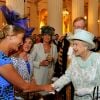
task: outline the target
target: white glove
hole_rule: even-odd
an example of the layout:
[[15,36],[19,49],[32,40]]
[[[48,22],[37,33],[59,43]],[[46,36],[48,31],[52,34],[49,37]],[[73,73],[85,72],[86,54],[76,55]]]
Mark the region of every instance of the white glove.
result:
[[54,82],[59,79],[57,78],[59,77],[53,77],[51,80]]
[[54,86],[54,84],[51,84],[51,86],[58,92],[62,89],[59,87]]
[[83,96],[89,94],[91,94],[92,93],[94,88],[93,87],[91,88],[82,88],[75,90],[75,94],[79,96]]

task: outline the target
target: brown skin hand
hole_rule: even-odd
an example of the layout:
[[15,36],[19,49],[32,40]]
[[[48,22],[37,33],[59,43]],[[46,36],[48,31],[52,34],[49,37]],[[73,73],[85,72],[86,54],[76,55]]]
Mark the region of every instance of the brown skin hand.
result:
[[30,82],[30,84],[25,82],[14,68],[12,65],[13,64],[7,64],[2,67],[0,67],[0,75],[2,76],[11,83],[15,86],[22,90],[26,92],[38,91],[42,91],[45,90],[43,91],[47,90],[46,87],[47,86],[42,86],[34,84],[34,86],[32,82],[32,85]]

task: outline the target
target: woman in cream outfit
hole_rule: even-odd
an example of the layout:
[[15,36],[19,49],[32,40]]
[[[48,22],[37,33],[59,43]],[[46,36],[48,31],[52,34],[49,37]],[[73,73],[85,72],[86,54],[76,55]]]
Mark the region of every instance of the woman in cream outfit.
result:
[[33,49],[31,53],[30,59],[31,59],[33,63],[34,73],[34,77],[36,81],[37,84],[46,84],[51,82],[51,79],[53,75],[54,71],[55,63],[57,59],[57,49],[55,45],[51,42],[51,38],[54,31],[54,28],[53,28],[49,26],[45,26],[41,28],[41,32],[43,36],[43,43],[39,43],[35,44]]

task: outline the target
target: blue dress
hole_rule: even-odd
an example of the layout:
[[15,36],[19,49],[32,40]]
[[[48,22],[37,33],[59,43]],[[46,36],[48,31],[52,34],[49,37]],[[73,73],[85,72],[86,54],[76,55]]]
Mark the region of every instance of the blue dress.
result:
[[[14,96],[13,85],[9,82],[3,77],[0,75],[0,100],[14,100]],[[11,64],[12,64],[12,62],[10,58],[1,51],[0,52],[0,67],[5,67],[2,65]]]

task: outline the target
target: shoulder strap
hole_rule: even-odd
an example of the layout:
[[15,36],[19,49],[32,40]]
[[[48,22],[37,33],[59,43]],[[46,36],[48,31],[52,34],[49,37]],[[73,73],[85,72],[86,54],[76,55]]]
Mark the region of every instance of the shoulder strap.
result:
[[[93,100],[99,100],[99,86],[95,86],[97,87],[94,87],[93,94]],[[96,93],[96,98],[95,96]]]
[[94,87],[93,94],[93,100],[95,100],[95,95],[96,87]]

